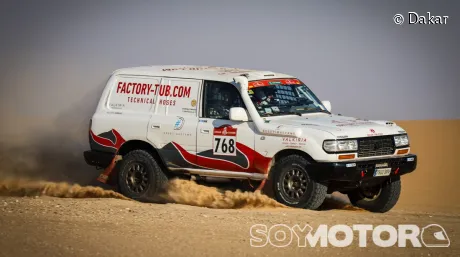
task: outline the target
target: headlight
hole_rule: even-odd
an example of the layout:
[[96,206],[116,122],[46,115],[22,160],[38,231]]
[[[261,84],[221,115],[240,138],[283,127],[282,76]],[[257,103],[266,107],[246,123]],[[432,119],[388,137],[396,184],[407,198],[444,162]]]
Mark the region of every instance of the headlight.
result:
[[407,146],[409,145],[409,140],[408,135],[397,135],[399,136],[394,136],[394,140],[395,144],[396,147]]
[[329,153],[342,152],[357,151],[358,147],[358,145],[357,140],[325,140],[323,143],[323,149],[327,152]]

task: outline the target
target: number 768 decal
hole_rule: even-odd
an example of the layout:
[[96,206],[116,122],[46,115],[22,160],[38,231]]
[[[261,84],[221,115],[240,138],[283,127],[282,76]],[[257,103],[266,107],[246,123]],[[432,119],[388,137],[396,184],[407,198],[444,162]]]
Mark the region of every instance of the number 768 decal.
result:
[[232,127],[231,125],[224,125],[213,129],[213,154],[216,155],[229,155],[234,156],[236,155],[236,151],[237,129]]

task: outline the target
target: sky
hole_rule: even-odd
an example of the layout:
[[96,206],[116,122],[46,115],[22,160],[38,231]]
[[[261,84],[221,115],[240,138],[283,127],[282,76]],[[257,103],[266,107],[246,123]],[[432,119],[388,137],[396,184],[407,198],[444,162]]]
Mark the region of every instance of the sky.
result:
[[[332,101],[332,112],[361,118],[395,120],[436,119],[460,119],[460,73],[460,2],[456,1],[268,1],[47,1],[25,1],[18,0],[0,2],[0,102],[2,126],[0,138],[18,135],[46,126],[73,131],[86,127],[110,73],[119,68],[147,65],[185,64],[192,65],[209,65],[275,71],[296,76],[308,85],[320,99]],[[407,24],[407,12],[416,12],[420,15],[448,15],[447,25]],[[406,23],[402,25],[394,24],[393,16],[398,13],[405,15]]]

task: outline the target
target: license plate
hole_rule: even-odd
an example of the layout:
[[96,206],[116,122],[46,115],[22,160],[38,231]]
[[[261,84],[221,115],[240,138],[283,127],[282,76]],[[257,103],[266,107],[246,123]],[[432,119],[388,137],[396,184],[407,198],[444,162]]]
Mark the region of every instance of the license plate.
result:
[[374,173],[374,177],[385,176],[389,176],[391,172],[391,168],[383,168],[379,169],[376,169]]

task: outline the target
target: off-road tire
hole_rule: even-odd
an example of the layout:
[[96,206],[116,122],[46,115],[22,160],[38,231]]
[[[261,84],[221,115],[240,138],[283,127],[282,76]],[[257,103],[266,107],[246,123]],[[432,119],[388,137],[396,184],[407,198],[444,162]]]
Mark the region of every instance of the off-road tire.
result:
[[399,177],[395,179],[391,179],[383,184],[381,186],[381,190],[376,198],[372,199],[366,197],[361,193],[361,189],[356,189],[352,191],[347,194],[352,204],[357,207],[365,209],[372,212],[384,213],[392,209],[396,204],[399,198],[401,190],[401,182]]
[[[307,171],[307,167],[309,163],[305,158],[299,155],[289,155],[276,162],[271,171],[271,177],[274,195],[276,200],[281,203],[288,206],[293,207],[310,209],[314,210],[319,208],[325,199],[327,192],[327,186],[319,183],[313,180]],[[300,171],[306,179],[306,189],[303,195],[298,200],[294,200],[288,196],[283,188],[283,178],[286,174],[286,173],[294,169]]]
[[[158,196],[161,191],[167,186],[168,179],[164,172],[161,168],[158,163],[155,159],[151,154],[144,150],[134,150],[123,156],[120,167],[119,166],[118,183],[119,191],[124,195],[135,200],[145,202],[153,202],[160,201]],[[141,164],[147,173],[148,181],[146,188],[141,193],[137,193],[130,189],[128,182],[128,171],[130,167],[136,163]]]

